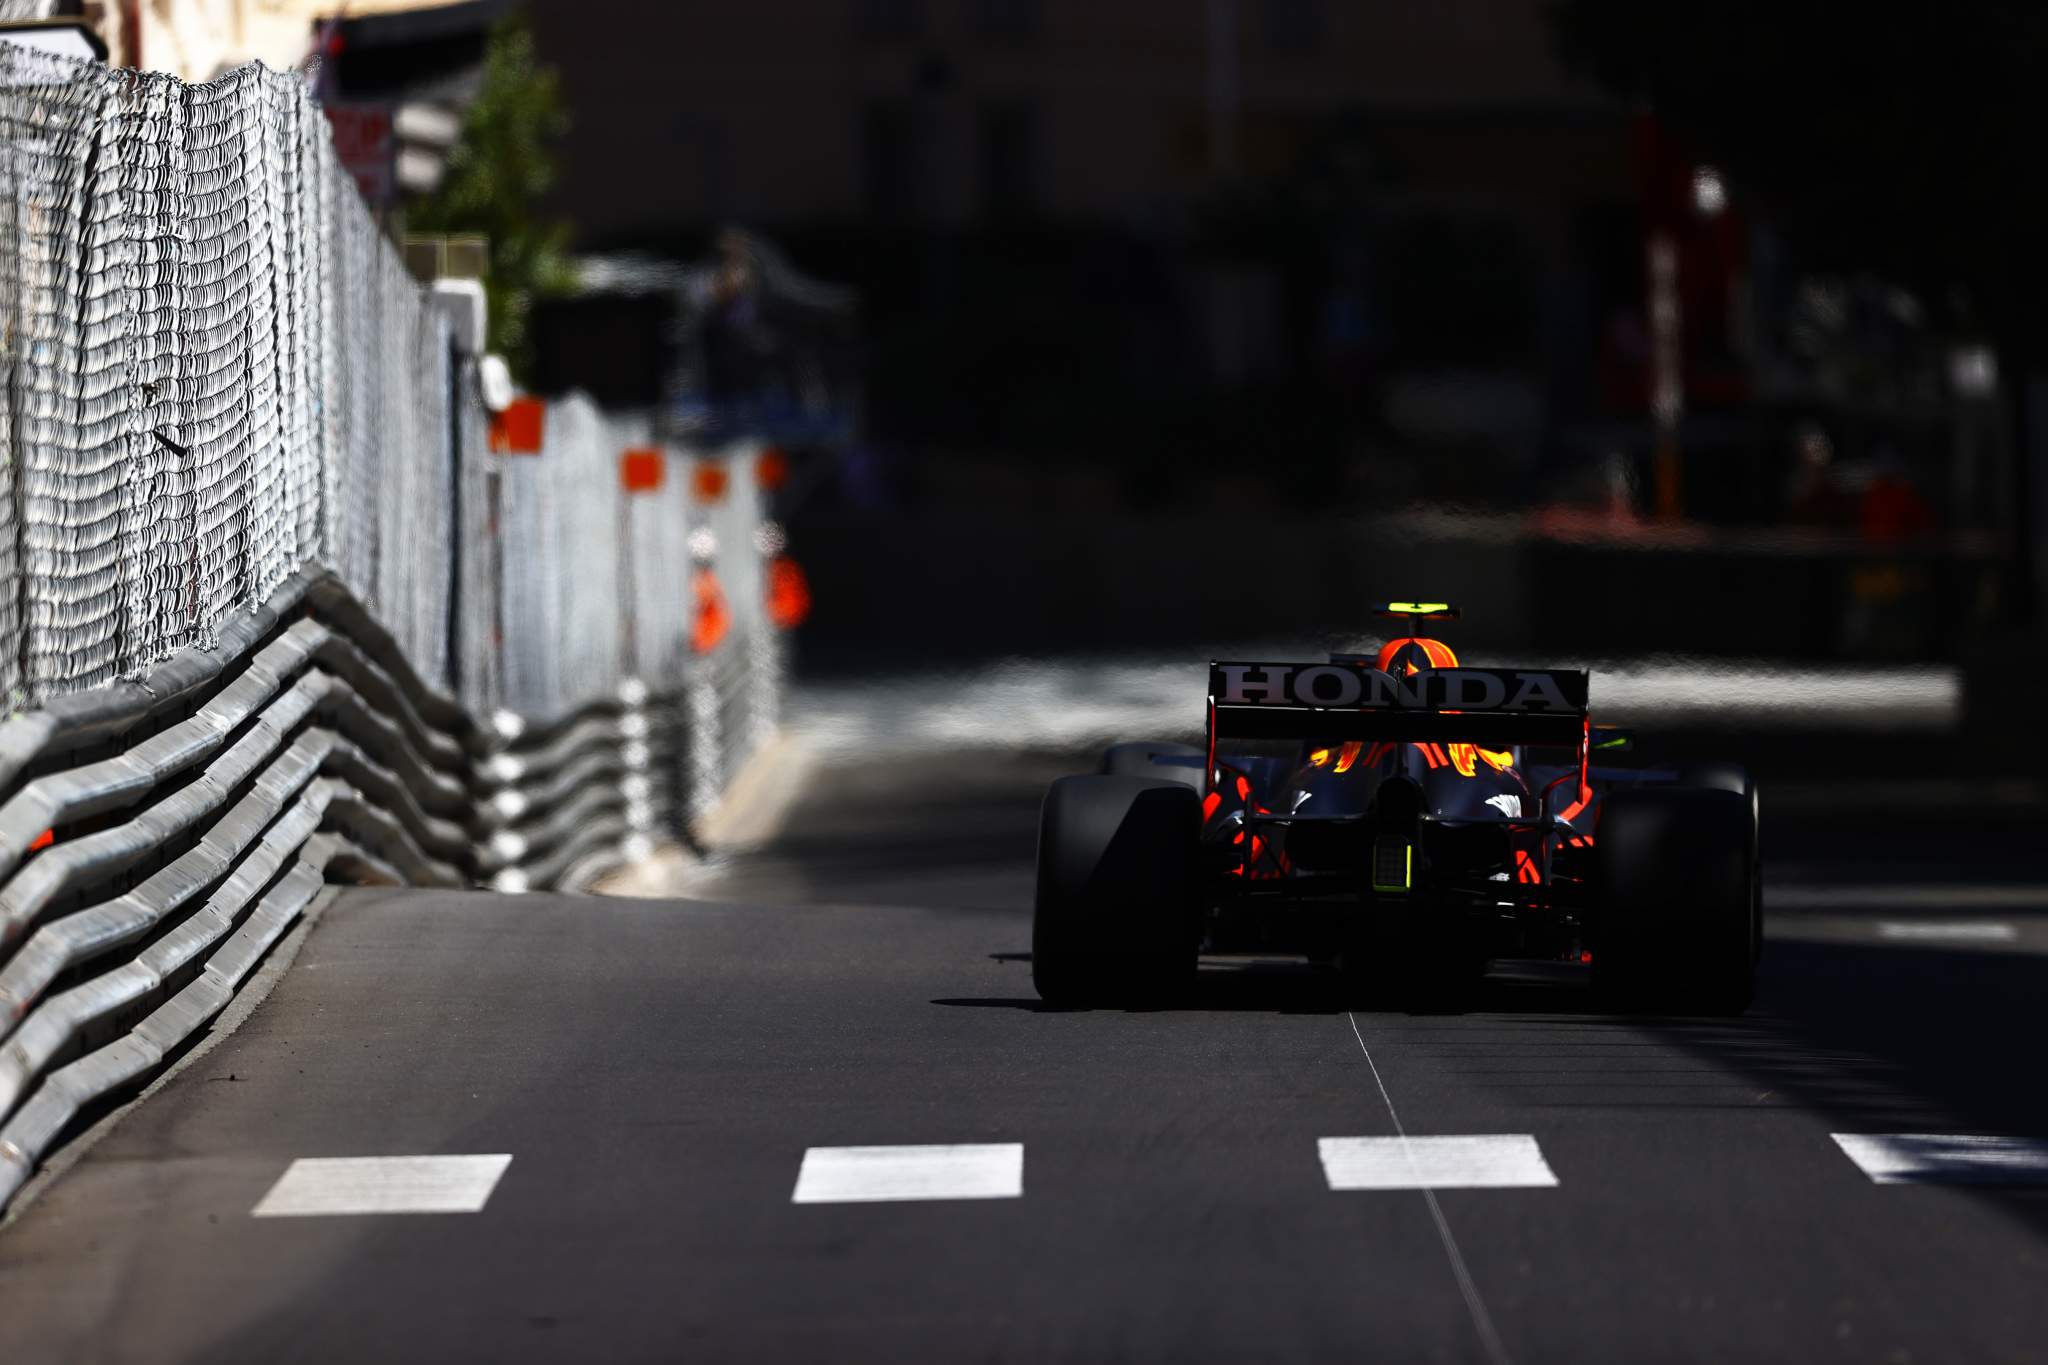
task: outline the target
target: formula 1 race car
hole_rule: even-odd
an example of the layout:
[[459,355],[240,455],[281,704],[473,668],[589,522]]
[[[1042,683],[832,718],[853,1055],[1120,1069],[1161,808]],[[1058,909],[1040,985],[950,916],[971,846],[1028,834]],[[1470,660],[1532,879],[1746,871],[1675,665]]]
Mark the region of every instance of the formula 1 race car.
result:
[[1324,663],[1215,662],[1210,665],[1206,747],[1142,740],[1111,745],[1097,774],[1055,780],[1041,810],[1032,947],[1033,983],[1048,1002],[1082,1004],[1155,1002],[1192,977],[1201,953],[1295,954],[1334,967],[1359,1000],[1427,1007],[1446,1003],[1498,958],[1590,962],[1595,985],[1632,1008],[1736,1014],[1748,1006],[1761,938],[1757,792],[1745,772],[1729,764],[1680,771],[1606,766],[1634,747],[1630,734],[1591,724],[1584,671],[1467,668],[1419,623],[1458,619],[1449,603],[1391,603],[1385,611],[1407,627],[1373,655],[1333,655]]

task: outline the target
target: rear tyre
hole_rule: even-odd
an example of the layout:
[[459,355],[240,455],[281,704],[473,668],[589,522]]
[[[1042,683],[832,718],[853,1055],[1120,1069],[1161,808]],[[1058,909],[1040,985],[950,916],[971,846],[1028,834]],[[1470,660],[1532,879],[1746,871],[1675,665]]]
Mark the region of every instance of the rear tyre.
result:
[[1199,793],[1204,787],[1206,752],[1195,746],[1174,742],[1141,740],[1115,743],[1104,751],[1098,771],[1103,775],[1122,776],[1174,782],[1191,787]]
[[[1682,771],[1679,781],[1681,786],[1710,788],[1739,794],[1749,805],[1753,839],[1760,839],[1760,797],[1754,780],[1744,765],[1726,762],[1709,762],[1690,766]],[[1753,885],[1751,903],[1753,963],[1760,961],[1762,944],[1761,880],[1758,874]],[[1758,870],[1760,875],[1760,841],[1759,844]]]
[[1033,982],[1041,997],[1051,1003],[1074,1005],[1151,1002],[1187,983],[1195,968],[1199,934],[1198,849],[1201,805],[1193,789],[1177,783],[1120,776],[1074,776],[1053,782],[1041,813],[1032,944]]
[[1758,858],[1753,796],[1715,788],[1646,788],[1610,793],[1601,814],[1596,849],[1598,884],[1593,946],[1595,983],[1624,1007],[1665,1012],[1739,1014],[1752,1000],[1758,931]]

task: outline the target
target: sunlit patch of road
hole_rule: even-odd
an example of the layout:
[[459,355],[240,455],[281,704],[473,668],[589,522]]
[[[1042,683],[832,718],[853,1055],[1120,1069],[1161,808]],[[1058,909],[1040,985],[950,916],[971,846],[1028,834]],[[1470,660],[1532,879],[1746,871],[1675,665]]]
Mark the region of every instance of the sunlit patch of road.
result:
[[[1138,735],[1198,739],[1203,729],[1203,663],[1207,658],[1280,659],[1315,656],[1321,649],[1270,643],[1194,650],[1179,655],[1005,659],[970,668],[807,684],[790,709],[807,737],[831,752],[929,752],[970,748],[1080,748]],[[1546,666],[1587,668],[1593,674],[1593,704],[1599,718],[1625,724],[1739,726],[1853,733],[1943,732],[1954,727],[1960,714],[1960,678],[1953,668],[1797,668],[1761,662],[1661,658],[1642,660],[1535,660]],[[1335,647],[1363,651],[1372,642],[1352,641]]]

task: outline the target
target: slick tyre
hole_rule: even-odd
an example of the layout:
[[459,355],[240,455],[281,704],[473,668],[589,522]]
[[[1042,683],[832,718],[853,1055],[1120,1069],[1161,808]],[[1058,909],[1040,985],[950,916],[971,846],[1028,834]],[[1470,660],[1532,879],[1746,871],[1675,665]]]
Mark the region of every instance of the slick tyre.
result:
[[1658,1012],[1740,1014],[1751,1001],[1757,950],[1758,855],[1753,801],[1741,793],[1712,788],[1656,788],[1609,794],[1601,814],[1596,847],[1598,887],[1593,942],[1595,984],[1624,1008]]
[[[1694,765],[1682,770],[1679,780],[1680,786],[1717,789],[1739,794],[1749,805],[1753,839],[1760,836],[1760,796],[1753,778],[1743,765],[1725,762],[1708,762]],[[1753,888],[1751,905],[1753,961],[1760,961],[1762,947],[1761,880],[1759,875]],[[1759,842],[1759,865],[1761,849]]]
[[1190,787],[1174,782],[1119,776],[1063,777],[1052,784],[1041,811],[1032,940],[1033,983],[1044,1001],[1066,1005],[1151,1003],[1187,983],[1195,968],[1199,930],[1198,876],[1199,798]]
[[1681,769],[1676,784],[1688,788],[1706,788],[1735,792],[1747,797],[1753,794],[1754,784],[1746,768],[1739,764],[1715,761],[1688,765]]
[[1175,742],[1142,740],[1122,742],[1109,746],[1103,753],[1098,771],[1101,775],[1124,776],[1174,782],[1191,787],[1199,793],[1204,787],[1205,751],[1195,746]]

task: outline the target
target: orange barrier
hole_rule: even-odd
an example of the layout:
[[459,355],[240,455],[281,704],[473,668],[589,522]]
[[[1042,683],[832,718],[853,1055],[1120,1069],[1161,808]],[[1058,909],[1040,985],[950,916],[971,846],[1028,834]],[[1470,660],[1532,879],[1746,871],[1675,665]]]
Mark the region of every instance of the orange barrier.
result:
[[723,590],[714,573],[708,568],[698,568],[692,576],[692,593],[695,603],[695,618],[691,635],[691,647],[697,654],[706,654],[717,648],[729,632],[732,619]]
[[661,450],[653,447],[634,447],[626,450],[620,458],[620,478],[623,489],[629,493],[644,493],[656,491],[663,485],[665,471],[665,460]]
[[798,564],[787,555],[777,555],[768,566],[767,614],[778,628],[792,629],[802,624],[810,615],[812,600],[806,577]]
[[695,465],[693,473],[692,490],[697,500],[704,503],[715,503],[723,500],[728,488],[729,476],[723,463],[700,459]]
[[543,450],[546,405],[543,400],[530,396],[519,396],[502,411],[492,415],[489,433],[489,448],[494,454],[537,455]]

